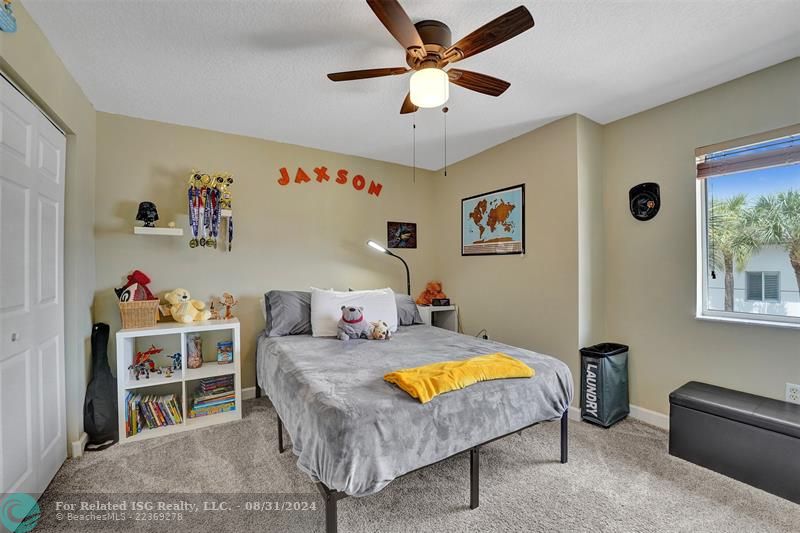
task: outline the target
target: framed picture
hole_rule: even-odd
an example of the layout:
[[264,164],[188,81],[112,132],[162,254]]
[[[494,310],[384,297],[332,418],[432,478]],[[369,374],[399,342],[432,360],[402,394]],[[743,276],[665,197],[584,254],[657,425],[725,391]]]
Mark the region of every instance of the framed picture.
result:
[[461,256],[524,254],[525,248],[524,183],[463,199],[461,212],[462,240]]
[[387,222],[387,242],[388,248],[417,248],[417,224],[408,222],[390,222]]

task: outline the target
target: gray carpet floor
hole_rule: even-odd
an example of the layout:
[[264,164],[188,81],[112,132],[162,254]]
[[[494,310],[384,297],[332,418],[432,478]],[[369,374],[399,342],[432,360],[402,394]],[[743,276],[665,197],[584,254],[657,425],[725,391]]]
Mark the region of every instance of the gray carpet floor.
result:
[[[486,446],[481,453],[480,508],[469,511],[469,459],[466,453],[397,480],[377,495],[364,498],[347,498],[339,502],[339,528],[340,532],[587,531],[632,532],[671,531],[756,532],[800,531],[800,506],[668,455],[666,432],[633,420],[626,420],[607,430],[571,420],[569,464],[559,464],[559,423],[546,423]],[[292,452],[277,453],[275,414],[267,399],[245,401],[244,417],[241,421],[135,443],[119,445],[66,462],[42,498],[42,519],[36,531],[58,530],[92,531],[323,531],[322,501],[310,479],[297,469]],[[120,499],[188,499],[238,502],[239,510],[187,513],[182,520],[166,523],[143,516],[140,522],[67,523],[54,517],[55,503],[78,498],[113,499],[109,493]],[[254,512],[244,509],[242,502],[277,499],[314,502],[317,511]],[[161,497],[152,493],[171,493]]]

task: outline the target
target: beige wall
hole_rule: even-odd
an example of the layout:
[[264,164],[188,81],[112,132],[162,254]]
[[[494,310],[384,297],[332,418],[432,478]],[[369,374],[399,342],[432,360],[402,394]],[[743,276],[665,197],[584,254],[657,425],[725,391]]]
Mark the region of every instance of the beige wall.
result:
[[[386,240],[386,222],[390,220],[418,222],[419,226],[418,249],[399,252],[410,264],[414,293],[418,292],[434,274],[434,215],[429,172],[417,170],[416,184],[408,167],[279,143],[102,113],[97,114],[96,258],[95,319],[110,323],[114,332],[120,325],[113,287],[120,286],[127,272],[138,267],[153,278],[152,289],[160,292],[182,286],[202,301],[228,290],[241,300],[235,312],[242,322],[243,387],[255,385],[255,339],[264,326],[260,305],[264,291],[272,289],[306,289],[311,285],[344,289],[392,286],[397,292],[405,292],[405,272],[401,262],[365,247],[367,239]],[[227,171],[234,175],[235,240],[232,252],[189,248],[186,209],[187,179],[192,168]],[[138,201],[151,200],[157,204],[162,225],[173,219],[186,230],[183,238],[132,235]],[[351,176],[359,173],[384,185],[379,198],[333,182],[337,168],[349,169]],[[314,179],[313,168],[325,165],[333,177],[332,182],[278,185],[279,168],[287,166],[293,176],[299,165]]]
[[604,266],[605,252],[605,228],[603,204],[603,127],[585,117],[577,115],[577,146],[576,150],[578,190],[577,200],[579,271],[578,280],[579,346],[587,346],[602,341],[605,333],[605,270]]
[[[450,166],[447,177],[439,175],[435,178],[435,196],[440,207],[437,231],[438,268],[446,293],[459,305],[463,332],[474,335],[486,327],[491,338],[558,357],[569,364],[574,375],[578,373],[578,240],[577,116],[573,115],[552,123]],[[461,234],[461,199],[466,197],[525,182],[526,255],[464,257],[460,256]]]
[[92,106],[50,46],[48,41],[20,3],[15,1],[14,9],[18,24],[18,32],[11,34],[0,32],[0,69],[41,106],[67,133],[65,220],[65,337],[67,421],[67,437],[70,442],[76,441],[83,430],[82,409],[90,362],[91,306],[93,301],[95,244],[93,239],[95,166],[95,112]]
[[[688,380],[699,380],[771,397],[782,398],[785,381],[800,381],[800,331],[695,320],[696,269],[694,148],[800,122],[800,59],[796,59],[725,84],[607,125],[604,130],[605,147],[606,307],[608,337],[631,345],[631,402],[662,413],[668,412],[668,393]],[[628,188],[643,181],[660,182],[663,205],[657,218],[645,223],[634,221],[628,210]]]

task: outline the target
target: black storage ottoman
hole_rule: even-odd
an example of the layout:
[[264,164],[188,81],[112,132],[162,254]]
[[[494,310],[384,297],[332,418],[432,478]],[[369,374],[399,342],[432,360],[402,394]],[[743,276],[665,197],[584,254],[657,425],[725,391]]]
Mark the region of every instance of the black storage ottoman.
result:
[[698,382],[689,382],[670,394],[670,420],[669,453],[794,502],[800,503],[800,413],[800,406],[776,400]]

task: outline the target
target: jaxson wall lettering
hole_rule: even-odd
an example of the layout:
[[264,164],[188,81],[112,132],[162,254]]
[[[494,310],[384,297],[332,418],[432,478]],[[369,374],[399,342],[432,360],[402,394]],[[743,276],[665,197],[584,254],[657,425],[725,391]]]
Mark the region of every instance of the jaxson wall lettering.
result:
[[286,186],[293,182],[297,184],[309,183],[315,181],[319,183],[328,182],[332,180],[337,184],[346,186],[349,182],[353,189],[357,191],[365,191],[369,195],[380,196],[382,189],[382,184],[370,179],[367,185],[367,179],[359,173],[349,178],[349,171],[346,169],[340,169],[334,173],[324,166],[313,168],[313,177],[302,168],[298,166],[293,179],[286,167],[279,168],[280,178],[277,179],[277,183],[282,186]]

